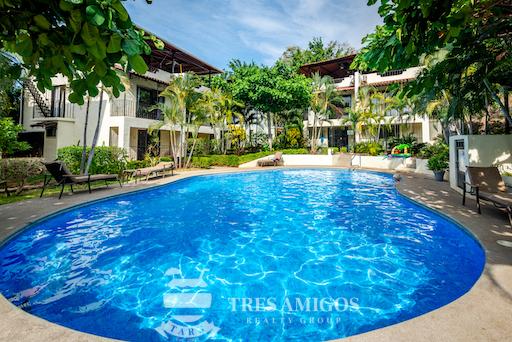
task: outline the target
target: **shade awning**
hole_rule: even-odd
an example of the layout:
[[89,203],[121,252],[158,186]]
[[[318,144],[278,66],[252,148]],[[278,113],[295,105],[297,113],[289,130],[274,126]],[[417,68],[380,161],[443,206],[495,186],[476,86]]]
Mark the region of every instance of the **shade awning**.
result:
[[349,68],[351,64],[356,55],[353,54],[329,60],[306,64],[300,67],[300,72],[306,76],[310,76],[318,72],[321,76],[327,75],[335,79],[339,78],[343,78],[353,74],[355,72]]
[[[150,69],[150,71],[154,71],[158,69],[166,71],[173,74],[175,73],[192,72],[199,75],[205,75],[222,73],[222,71],[214,67],[188,52],[174,45],[162,38],[157,36],[164,44],[164,48],[162,50],[157,48],[151,40],[147,42],[150,46],[152,50],[151,54],[143,56],[143,57]],[[153,34],[142,28],[141,29],[150,34]]]

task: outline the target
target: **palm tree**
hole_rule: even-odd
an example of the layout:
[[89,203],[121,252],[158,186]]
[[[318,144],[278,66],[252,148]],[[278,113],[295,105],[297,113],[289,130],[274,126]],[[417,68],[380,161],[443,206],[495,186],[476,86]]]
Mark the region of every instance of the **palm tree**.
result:
[[361,128],[362,122],[362,115],[357,111],[353,109],[349,109],[345,118],[343,119],[342,123],[345,125],[349,124],[350,129],[353,131],[353,145],[351,146],[355,146],[356,142],[356,137],[357,131]]
[[335,105],[344,102],[337,92],[332,77],[328,76],[320,76],[319,73],[315,73],[312,78],[313,82],[313,95],[310,104],[310,110],[313,115],[313,124],[311,144],[311,151],[313,154],[317,152],[318,147],[317,142],[320,137],[323,123],[333,116],[334,113],[339,112],[339,108]]
[[173,160],[175,165],[178,166],[179,164],[179,159],[181,148],[181,141],[178,137],[176,127],[182,127],[184,123],[184,118],[178,107],[174,103],[174,99],[169,99],[171,105],[168,105],[161,103],[148,109],[150,110],[154,110],[156,109],[160,111],[162,120],[153,125],[149,127],[149,134],[153,134],[153,132],[159,130],[161,127],[166,126],[170,127],[170,148]]
[[[442,90],[440,96],[427,102],[426,107],[426,111],[429,116],[437,118],[441,124],[444,139],[446,144],[450,143],[449,142],[450,130],[450,126],[453,122],[454,118],[450,113],[450,105],[451,97],[447,91]],[[457,131],[459,129],[456,127]]]
[[234,99],[231,93],[227,92],[223,92],[219,89],[213,89],[211,93],[213,98],[214,110],[211,115],[211,122],[219,128],[219,135],[221,151],[223,153],[227,153],[227,148],[228,140],[225,133],[229,124],[231,124],[237,121],[243,125],[244,123],[244,117],[238,110],[239,108],[243,108],[243,104]]
[[167,111],[171,114],[172,121],[176,121],[180,129],[180,141],[178,150],[179,156],[175,156],[178,160],[176,165],[179,167],[185,166],[184,159],[187,155],[188,145],[187,138],[191,129],[195,126],[194,117],[198,112],[202,110],[199,104],[204,94],[199,89],[199,81],[195,75],[186,73],[173,79],[160,95],[168,99],[174,108]]
[[[349,112],[349,115],[352,115],[352,122],[357,121],[355,128],[362,132],[364,128],[371,131],[372,130],[373,120],[372,106],[371,93],[370,88],[366,87],[360,89],[358,93],[358,100],[353,107]],[[356,135],[354,133],[354,145]]]

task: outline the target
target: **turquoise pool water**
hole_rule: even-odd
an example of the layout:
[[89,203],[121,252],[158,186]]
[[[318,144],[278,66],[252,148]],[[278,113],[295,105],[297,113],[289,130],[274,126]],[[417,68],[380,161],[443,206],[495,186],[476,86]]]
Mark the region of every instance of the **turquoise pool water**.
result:
[[413,203],[398,194],[389,175],[367,172],[337,170],[281,169],[283,170],[194,177],[154,189],[95,202],[40,221],[0,247],[0,292],[13,303],[34,315],[70,328],[102,336],[128,340],[172,340],[193,337],[200,341],[212,338],[230,340],[323,340],[353,335],[407,320],[445,305],[468,291],[481,274],[485,258],[481,246],[461,228],[435,213]]

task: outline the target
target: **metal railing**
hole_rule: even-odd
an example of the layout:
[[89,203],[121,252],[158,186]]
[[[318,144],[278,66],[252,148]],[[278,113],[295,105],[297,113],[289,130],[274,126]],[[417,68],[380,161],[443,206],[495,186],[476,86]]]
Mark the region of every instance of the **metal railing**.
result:
[[121,98],[115,99],[112,103],[111,116],[118,116],[133,117],[154,120],[161,120],[161,112],[158,110],[149,111],[147,108],[137,108],[137,104],[135,100],[127,98]]
[[44,119],[63,118],[74,119],[77,112],[80,111],[80,107],[78,105],[71,103],[65,103],[64,105],[56,106],[51,108],[49,115],[44,115],[34,103],[33,110],[33,119]]
[[378,75],[382,77],[391,76],[401,75],[405,70],[406,69],[400,69],[396,70],[392,70],[380,73],[379,71]]

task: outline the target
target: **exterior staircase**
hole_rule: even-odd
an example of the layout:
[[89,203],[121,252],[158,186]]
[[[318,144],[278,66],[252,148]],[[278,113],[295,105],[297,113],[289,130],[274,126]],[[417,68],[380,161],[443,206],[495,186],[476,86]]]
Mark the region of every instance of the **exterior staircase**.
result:
[[32,80],[28,79],[24,81],[24,87],[29,91],[35,102],[40,113],[45,117],[51,117],[52,113],[50,105],[47,101],[42,95],[41,93],[36,87]]

